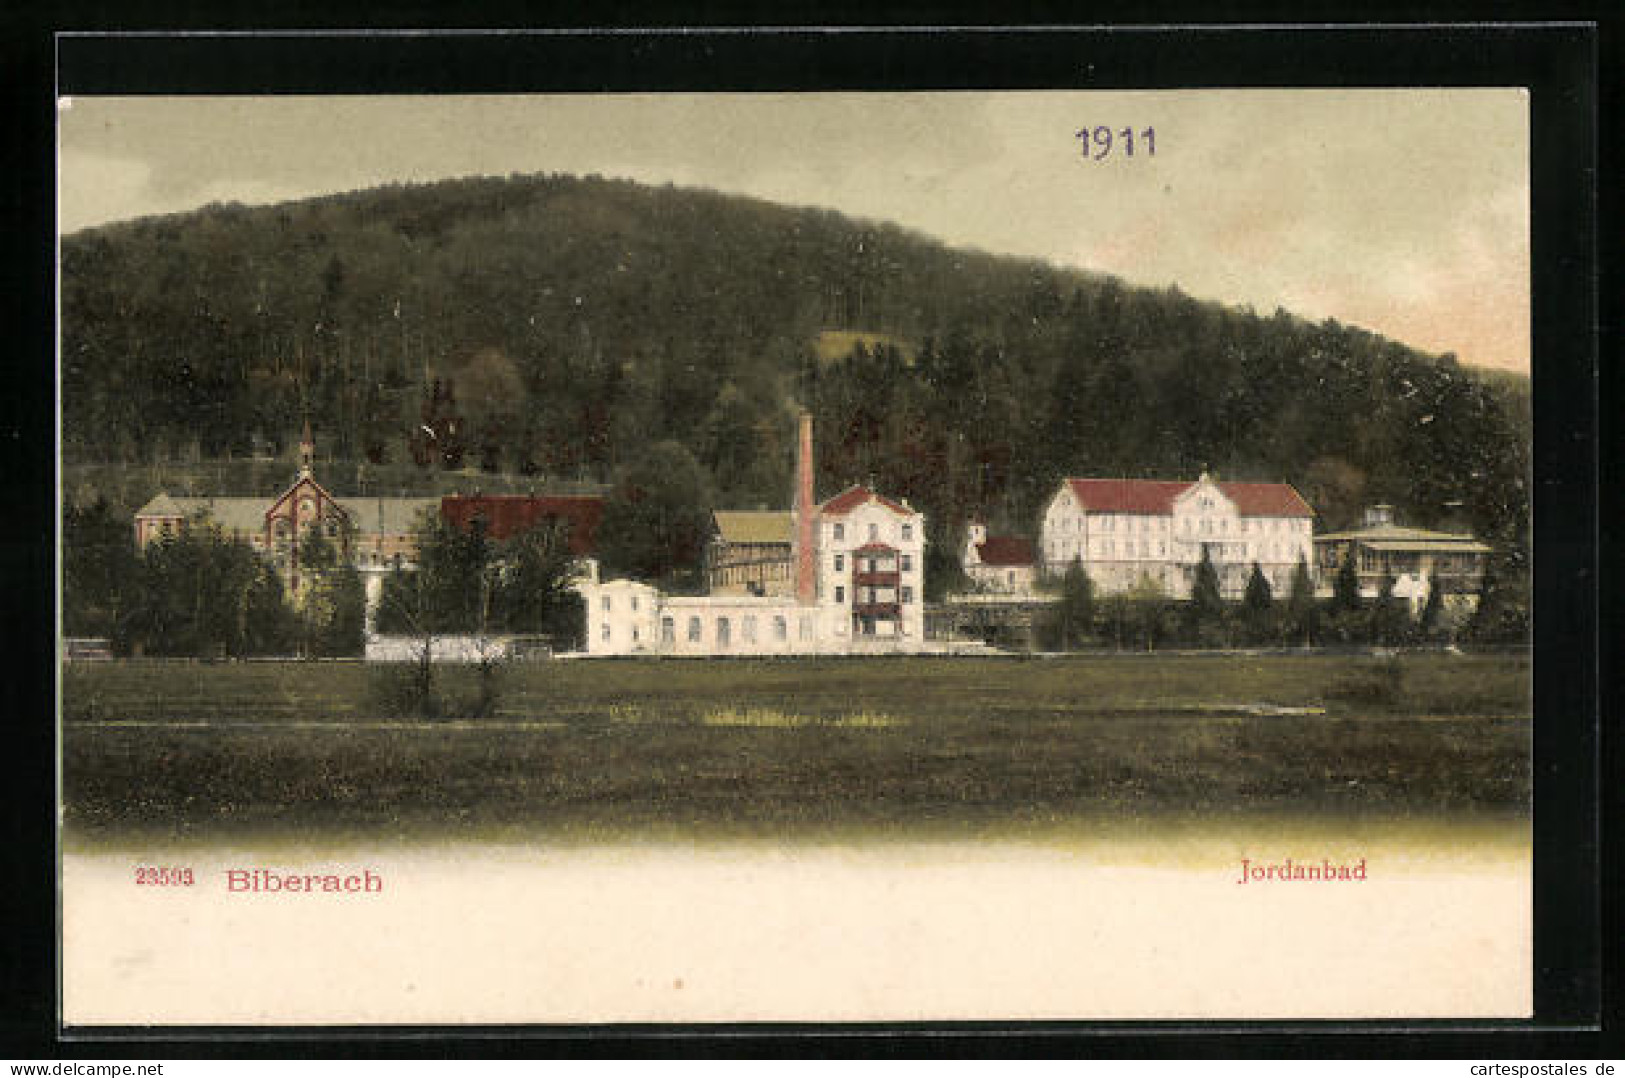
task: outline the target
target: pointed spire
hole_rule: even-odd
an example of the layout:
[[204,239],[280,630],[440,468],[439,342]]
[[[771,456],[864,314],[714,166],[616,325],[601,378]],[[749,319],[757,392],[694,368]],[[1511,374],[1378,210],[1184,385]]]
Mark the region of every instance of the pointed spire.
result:
[[304,419],[302,440],[300,444],[300,477],[308,477],[312,475],[315,455],[315,450],[313,436],[308,415]]

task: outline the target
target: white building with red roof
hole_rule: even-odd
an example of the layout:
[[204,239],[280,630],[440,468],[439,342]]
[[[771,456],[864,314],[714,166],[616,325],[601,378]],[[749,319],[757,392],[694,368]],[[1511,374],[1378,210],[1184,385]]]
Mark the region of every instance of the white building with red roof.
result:
[[817,602],[835,608],[830,623],[837,635],[848,635],[858,648],[884,642],[922,641],[924,637],[924,518],[906,503],[893,500],[856,484],[817,507]]
[[1204,550],[1217,570],[1221,591],[1228,599],[1242,596],[1253,564],[1258,564],[1277,597],[1287,595],[1297,563],[1313,564],[1313,509],[1290,484],[1216,481],[1204,472],[1196,481],[1066,478],[1047,506],[1042,520],[1041,555],[1048,572],[1058,575],[1074,562],[1083,565],[1100,594],[1120,593],[1151,584],[1173,598],[1188,598]]
[[793,509],[768,529],[736,533],[790,548],[782,586],[740,590],[727,576],[711,573],[711,594],[700,596],[666,595],[645,583],[625,580],[588,581],[578,585],[586,606],[589,655],[753,656],[925,651],[924,595],[925,520],[908,502],[891,499],[864,485],[855,485],[819,504],[814,499],[810,416],[801,418]]
[[961,566],[969,581],[978,593],[1024,597],[1034,595],[1038,571],[1038,558],[1033,543],[1025,536],[1006,535],[990,536],[985,523],[973,518],[967,525],[965,545],[961,555]]

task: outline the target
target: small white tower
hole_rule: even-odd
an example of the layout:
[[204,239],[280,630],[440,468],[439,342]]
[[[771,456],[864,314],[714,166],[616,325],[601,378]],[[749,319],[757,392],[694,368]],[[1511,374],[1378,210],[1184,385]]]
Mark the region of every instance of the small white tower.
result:
[[969,565],[976,564],[980,561],[977,548],[987,541],[987,529],[985,523],[975,517],[967,520],[965,546],[961,564]]
[[307,416],[304,422],[302,438],[300,445],[300,478],[309,478],[313,473],[315,450],[311,427]]

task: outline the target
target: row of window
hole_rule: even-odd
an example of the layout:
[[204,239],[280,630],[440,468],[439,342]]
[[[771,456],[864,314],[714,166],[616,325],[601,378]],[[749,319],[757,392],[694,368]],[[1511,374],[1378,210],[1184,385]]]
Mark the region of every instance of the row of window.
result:
[[[854,601],[862,603],[889,603],[898,601],[898,590],[890,588],[865,587],[854,590]],[[900,588],[901,602],[907,604],[914,602],[914,590],[910,585]],[[834,590],[834,602],[843,604],[846,600],[846,587],[838,584]]]
[[[714,620],[713,637],[718,647],[731,646],[734,624],[730,616],[717,616]],[[742,643],[753,644],[758,642],[758,616],[745,614],[738,620]],[[774,615],[770,622],[771,639],[776,642],[787,642],[789,638],[789,619],[783,615]],[[686,640],[690,643],[703,643],[704,619],[696,614],[686,619]],[[674,644],[676,637],[676,619],[672,616],[662,616],[660,625],[661,643]],[[798,636],[801,641],[811,641],[814,635],[813,619],[808,615],[798,620]],[[609,627],[606,623],[602,632],[603,639],[609,640]],[[633,641],[637,641],[637,629],[633,628]]]
[[[1171,587],[1176,579],[1182,581],[1188,591],[1195,581],[1195,567],[1187,565],[1178,567],[1177,574],[1167,566],[1157,570],[1146,570],[1130,567],[1101,569],[1098,584],[1126,588],[1138,584],[1143,577],[1165,587]],[[1244,589],[1251,572],[1250,568],[1236,567],[1221,567],[1217,573],[1222,592],[1237,594]],[[1284,597],[1290,587],[1290,573],[1278,570],[1265,570],[1265,577],[1275,597]]]
[[[890,555],[854,557],[854,569],[859,572],[888,572],[895,571],[895,565]],[[912,554],[900,554],[901,572],[911,572],[913,567]],[[843,572],[845,568],[845,555],[836,553],[833,557],[833,567],[836,572]]]
[[[1096,539],[1088,552],[1092,557],[1168,557],[1167,542],[1158,540],[1154,544],[1149,540],[1125,540],[1120,551],[1115,540],[1100,540]],[[1291,542],[1277,542],[1272,544],[1261,544],[1255,547],[1238,544],[1216,549],[1217,556],[1249,560],[1256,558],[1288,559],[1296,552]],[[1085,544],[1080,542],[1068,543],[1051,543],[1047,552],[1050,561],[1081,556],[1085,553]]]
[[[1416,552],[1378,552],[1362,547],[1358,564],[1360,571],[1405,573],[1422,571],[1424,556]],[[1460,573],[1476,571],[1480,563],[1479,554],[1456,554],[1452,555],[1433,555],[1429,562],[1433,572]],[[1318,564],[1323,570],[1334,571],[1342,565],[1346,548],[1328,544],[1318,547]]]
[[[1243,518],[1238,519],[1238,532],[1278,533],[1282,531],[1307,530],[1307,522],[1294,522],[1281,518]],[[1122,519],[1125,526],[1122,530],[1143,532],[1168,531],[1172,528],[1172,518],[1164,516],[1124,515]],[[1199,529],[1193,528],[1192,517],[1183,517],[1183,529],[1187,534],[1197,530],[1205,534],[1213,534],[1213,518],[1201,518]],[[1094,518],[1100,531],[1111,532],[1116,530],[1117,517],[1110,515],[1099,515]],[[1073,517],[1073,530],[1080,532],[1085,531],[1085,517]],[[1218,518],[1218,532],[1229,532],[1229,517]]]
[[[277,518],[273,524],[273,536],[280,541],[285,541],[290,537],[292,525],[288,518]],[[334,517],[328,517],[323,520],[323,529],[326,535],[331,538],[337,538],[340,533],[340,527],[339,520]],[[306,527],[310,526],[307,521]]]
[[[903,522],[900,526],[900,542],[913,542],[913,524]],[[880,531],[878,523],[867,523],[866,531],[867,541],[872,542],[880,541]],[[838,522],[832,525],[832,536],[835,542],[845,542],[845,524]]]

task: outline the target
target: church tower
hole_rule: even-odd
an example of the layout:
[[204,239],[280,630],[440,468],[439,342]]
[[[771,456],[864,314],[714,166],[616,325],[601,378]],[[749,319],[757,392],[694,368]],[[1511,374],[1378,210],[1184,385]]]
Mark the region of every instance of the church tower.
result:
[[300,477],[310,477],[313,473],[315,454],[314,442],[311,427],[307,416],[304,422],[302,439],[300,445]]

